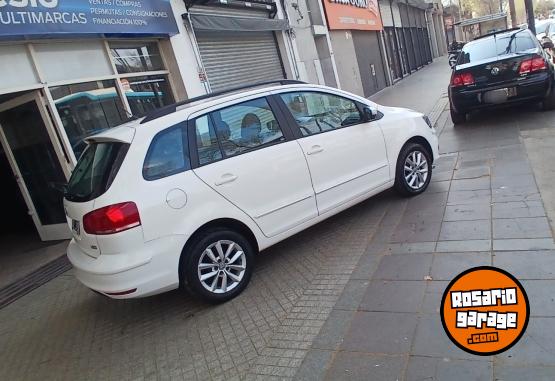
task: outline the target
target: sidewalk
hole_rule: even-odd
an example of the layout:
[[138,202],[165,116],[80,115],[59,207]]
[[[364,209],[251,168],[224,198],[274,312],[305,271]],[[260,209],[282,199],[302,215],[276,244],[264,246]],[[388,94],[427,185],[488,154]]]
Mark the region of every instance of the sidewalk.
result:
[[[411,199],[389,198],[387,211],[323,327],[315,339],[296,376],[300,380],[474,380],[555,380],[555,304],[551,295],[555,287],[555,245],[538,186],[520,134],[539,125],[553,125],[555,114],[518,110],[497,111],[478,116],[463,126],[454,127],[449,120],[443,119],[445,126],[440,126],[440,147],[444,155],[438,160],[428,192]],[[481,265],[492,265],[507,270],[520,280],[528,294],[531,306],[531,316],[527,330],[522,339],[510,350],[495,356],[484,357],[471,355],[459,349],[447,337],[440,322],[439,309],[442,294],[449,281],[466,269]],[[420,79],[415,77],[412,88],[405,83],[382,97],[389,100],[405,99],[408,93],[417,94],[414,104],[405,103],[409,108],[429,107],[427,90],[422,87]],[[448,75],[434,79],[446,86]],[[423,70],[421,77],[430,76]]]

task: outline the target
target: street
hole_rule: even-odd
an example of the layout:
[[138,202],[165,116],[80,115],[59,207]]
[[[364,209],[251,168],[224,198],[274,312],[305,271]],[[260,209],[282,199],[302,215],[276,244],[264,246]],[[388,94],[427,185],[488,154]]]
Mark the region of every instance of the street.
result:
[[[144,380],[264,379],[333,380],[555,380],[555,260],[552,219],[555,215],[554,171],[550,165],[555,159],[555,112],[542,112],[534,105],[477,113],[466,124],[455,126],[451,123],[446,95],[450,72],[445,56],[372,98],[385,105],[409,107],[434,115],[440,139],[440,154],[427,192],[413,198],[403,198],[388,190],[265,251],[259,256],[251,283],[240,296],[222,305],[207,305],[177,291],[137,300],[112,300],[88,290],[75,279],[72,269],[0,310],[0,380]],[[445,335],[438,312],[443,292],[450,280],[465,269],[482,265],[492,265],[507,270],[522,282],[531,303],[531,318],[525,335],[513,348],[496,356],[480,357],[461,351]]]

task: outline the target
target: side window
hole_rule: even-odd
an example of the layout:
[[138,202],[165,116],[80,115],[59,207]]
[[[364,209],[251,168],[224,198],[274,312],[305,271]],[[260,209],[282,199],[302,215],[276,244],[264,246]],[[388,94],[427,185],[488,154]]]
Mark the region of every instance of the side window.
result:
[[187,144],[186,128],[185,124],[180,124],[162,131],[155,136],[149,148],[143,167],[143,177],[147,180],[153,180],[172,175],[190,169],[190,162]]
[[208,114],[195,119],[196,142],[199,161],[200,166],[201,165],[207,164],[222,158],[222,154],[218,142],[212,121]]
[[338,96],[331,94],[312,92],[295,92],[291,93],[280,94],[280,96],[298,124],[303,136],[307,136],[318,133],[323,132],[362,122],[362,117],[354,101]]
[[240,154],[251,149],[281,141],[285,139],[282,131],[266,99],[267,98],[260,98],[221,109],[210,113],[211,120],[217,133],[218,139],[225,156],[228,157]]

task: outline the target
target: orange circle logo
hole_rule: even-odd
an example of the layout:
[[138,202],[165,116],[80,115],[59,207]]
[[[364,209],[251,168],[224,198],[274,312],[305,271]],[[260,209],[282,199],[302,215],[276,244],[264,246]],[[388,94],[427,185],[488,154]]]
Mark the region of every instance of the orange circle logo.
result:
[[493,267],[483,266],[470,269],[460,274],[450,282],[443,295],[440,314],[443,326],[449,338],[460,348],[472,354],[484,356],[498,354],[512,347],[522,336],[526,329],[530,314],[528,298],[524,289],[518,280],[506,271]]

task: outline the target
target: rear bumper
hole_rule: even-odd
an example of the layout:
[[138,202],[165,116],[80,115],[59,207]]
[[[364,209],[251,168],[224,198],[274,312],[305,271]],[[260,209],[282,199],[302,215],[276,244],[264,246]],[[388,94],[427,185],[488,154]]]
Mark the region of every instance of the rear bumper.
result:
[[[179,284],[179,258],[185,243],[185,236],[169,236],[147,242],[139,249],[134,248],[130,253],[107,254],[94,258],[84,253],[72,239],[67,250],[68,258],[74,267],[77,279],[86,286],[107,296],[118,299],[134,298],[152,295],[178,288]],[[124,295],[108,295],[108,293],[116,293],[127,292],[131,290],[135,291]]]
[[[477,89],[467,89],[459,90],[449,87],[449,96],[451,108],[460,113],[481,109],[501,106],[509,104],[518,103],[535,100],[541,100],[547,96],[551,91],[553,80],[550,72],[545,72],[525,80],[505,83],[493,86]],[[516,87],[517,95],[507,99],[507,101],[499,104],[495,103],[483,103],[482,98],[483,94],[488,91]]]

